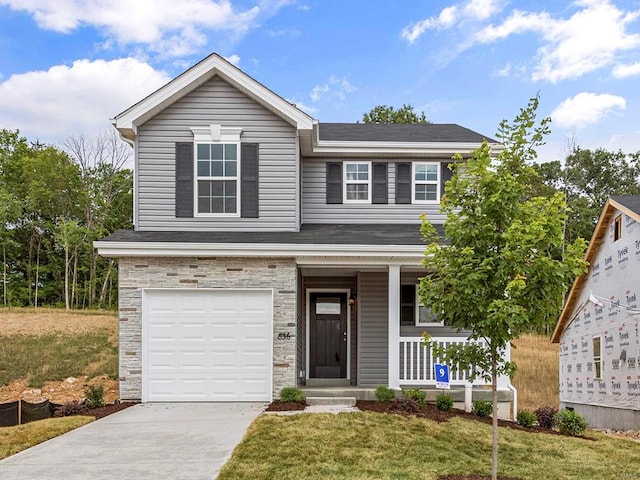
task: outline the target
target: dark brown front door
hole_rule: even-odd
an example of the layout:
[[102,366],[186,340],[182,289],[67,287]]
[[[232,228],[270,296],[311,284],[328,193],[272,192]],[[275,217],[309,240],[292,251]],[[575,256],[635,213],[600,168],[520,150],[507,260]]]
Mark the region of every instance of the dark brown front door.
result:
[[346,378],[347,368],[347,293],[310,293],[310,378]]

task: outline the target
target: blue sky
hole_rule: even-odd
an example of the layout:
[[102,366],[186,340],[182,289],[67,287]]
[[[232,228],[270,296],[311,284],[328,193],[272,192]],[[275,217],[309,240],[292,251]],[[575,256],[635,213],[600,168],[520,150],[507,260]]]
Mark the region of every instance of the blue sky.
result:
[[564,158],[570,145],[633,152],[640,150],[640,0],[582,0],[578,2],[482,0],[442,1],[323,0],[0,0],[0,128],[19,129],[28,139],[60,144],[71,135],[90,137],[108,128],[111,118],[215,50],[281,96],[293,102],[322,122],[356,122],[375,105],[412,105],[434,123],[457,123],[492,137],[501,119],[512,119],[538,91],[541,98],[540,116],[552,116],[552,133],[539,153],[542,161]]

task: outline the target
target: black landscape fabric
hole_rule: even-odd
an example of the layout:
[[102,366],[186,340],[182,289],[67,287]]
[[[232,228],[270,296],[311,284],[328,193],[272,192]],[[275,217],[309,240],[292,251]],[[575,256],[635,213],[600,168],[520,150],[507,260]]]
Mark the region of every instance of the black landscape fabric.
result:
[[18,409],[19,401],[13,402],[0,404],[0,427],[10,426],[14,426],[18,424]]

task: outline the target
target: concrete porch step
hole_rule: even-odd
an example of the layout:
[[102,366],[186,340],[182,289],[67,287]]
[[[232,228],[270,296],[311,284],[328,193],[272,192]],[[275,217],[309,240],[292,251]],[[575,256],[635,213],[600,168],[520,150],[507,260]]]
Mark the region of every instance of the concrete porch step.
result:
[[352,407],[356,405],[356,397],[306,397],[306,403],[310,406],[333,406],[348,407]]

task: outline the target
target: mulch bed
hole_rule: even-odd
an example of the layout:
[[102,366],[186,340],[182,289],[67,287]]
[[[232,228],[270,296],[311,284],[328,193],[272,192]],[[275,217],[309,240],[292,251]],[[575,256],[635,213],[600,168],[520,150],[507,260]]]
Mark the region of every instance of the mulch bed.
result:
[[304,410],[307,405],[306,402],[287,402],[275,401],[268,405],[268,407],[264,410],[267,411],[275,412],[282,411],[295,411]]
[[137,404],[139,402],[114,402],[114,403],[91,409],[85,407],[83,409],[73,413],[72,415],[89,416],[93,416],[96,420],[107,416]]
[[[389,413],[407,416],[414,416],[420,418],[424,418],[439,422],[445,422],[454,417],[461,417],[465,419],[482,422],[491,425],[492,421],[492,417],[481,417],[465,411],[457,409],[453,409],[449,412],[441,411],[433,404],[427,403],[421,407],[420,412],[409,412],[401,408],[401,402],[389,402],[385,403],[376,401],[367,401],[357,400],[356,407],[363,411],[372,411],[380,413]],[[525,428],[512,421],[498,419],[498,426],[505,427],[533,433],[545,433],[549,434],[562,435],[560,432],[540,427]]]

